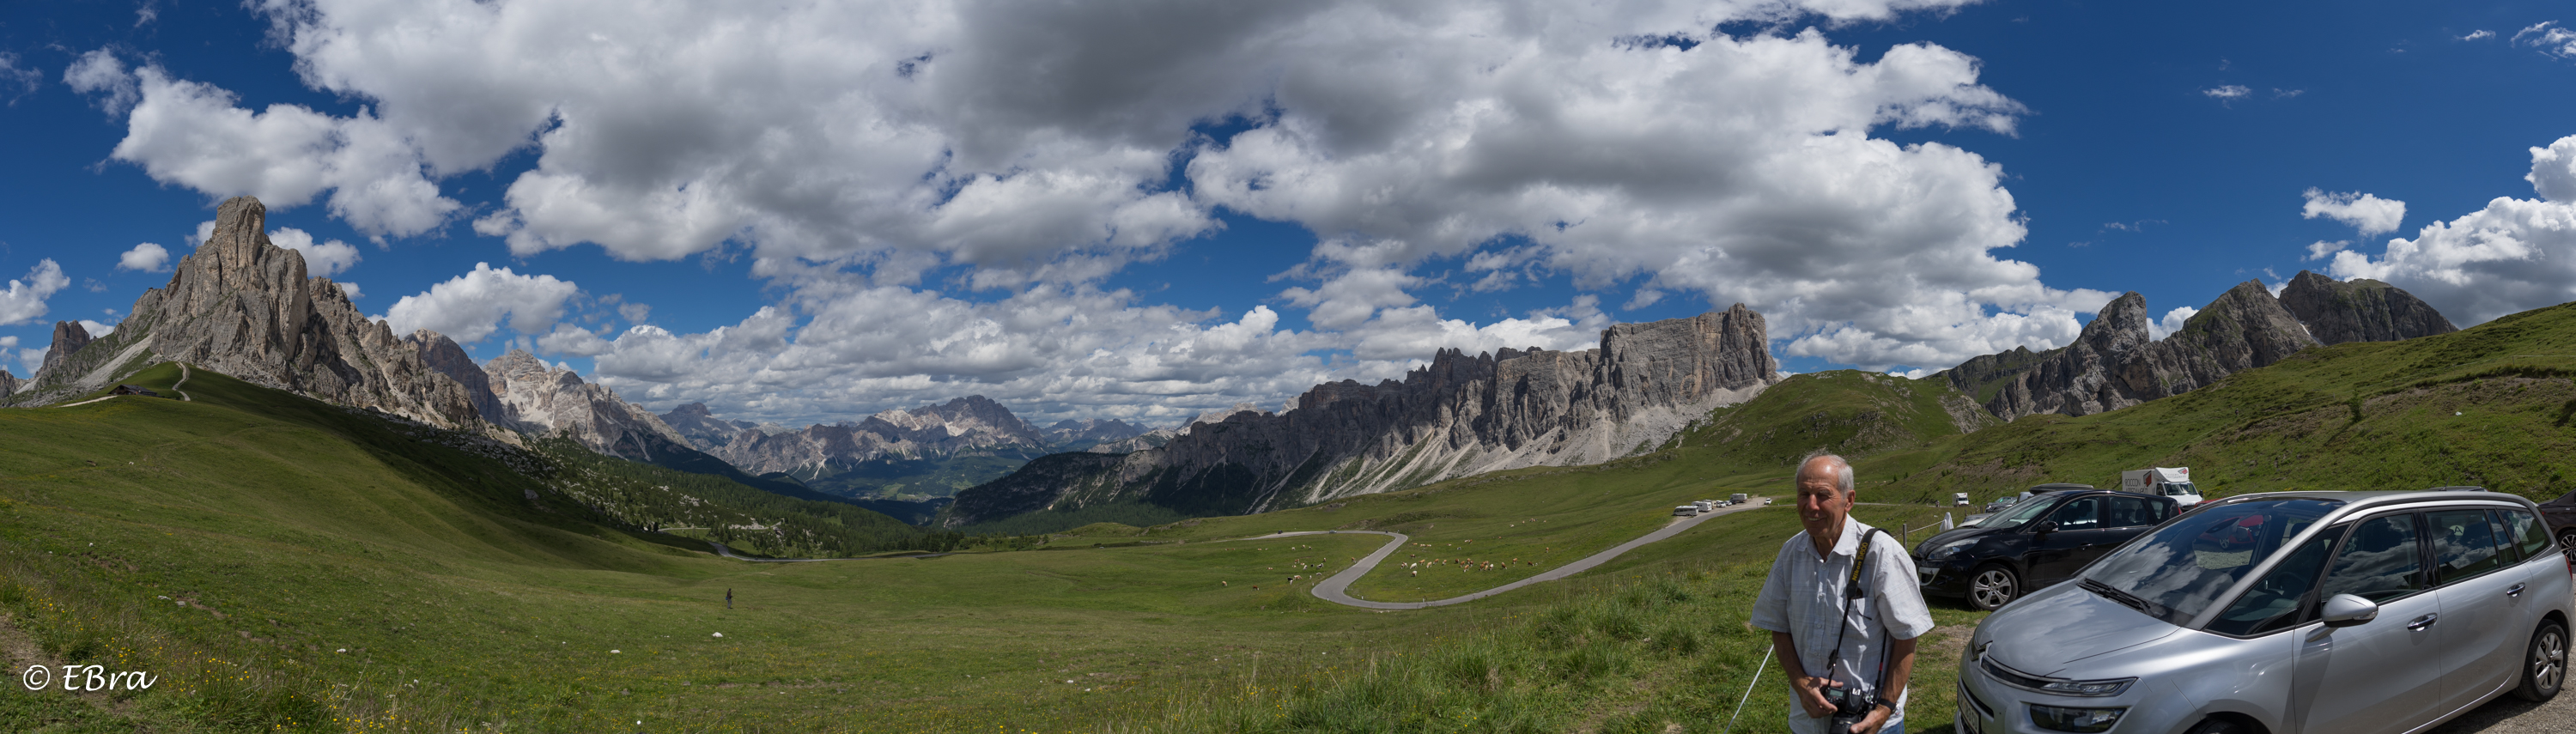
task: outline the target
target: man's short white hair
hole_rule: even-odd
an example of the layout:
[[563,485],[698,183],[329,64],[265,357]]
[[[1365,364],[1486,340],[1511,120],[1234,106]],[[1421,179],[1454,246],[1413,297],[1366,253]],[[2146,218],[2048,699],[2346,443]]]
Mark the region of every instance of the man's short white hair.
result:
[[1855,492],[1855,481],[1854,470],[1848,461],[1836,454],[1819,452],[1810,456],[1801,462],[1798,474],[1803,475],[1806,471],[1806,467],[1821,460],[1826,462],[1830,470],[1834,472],[1838,489],[1846,498]]

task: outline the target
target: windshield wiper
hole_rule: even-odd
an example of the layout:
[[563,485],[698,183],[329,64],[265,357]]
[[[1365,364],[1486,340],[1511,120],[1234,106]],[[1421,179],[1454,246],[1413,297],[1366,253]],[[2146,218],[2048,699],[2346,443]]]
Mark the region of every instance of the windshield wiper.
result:
[[2080,581],[2080,586],[2105,598],[2153,616],[2156,614],[2150,609],[2152,603],[2124,591],[2092,579],[2084,579]]

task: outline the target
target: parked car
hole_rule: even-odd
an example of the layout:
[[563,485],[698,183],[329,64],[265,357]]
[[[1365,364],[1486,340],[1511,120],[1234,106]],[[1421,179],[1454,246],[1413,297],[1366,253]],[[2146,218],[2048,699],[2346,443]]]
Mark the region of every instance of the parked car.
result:
[[1981,621],[1960,659],[1956,729],[1962,733],[2046,732],[2242,732],[2368,734],[2422,731],[2508,691],[2538,702],[2555,697],[2566,676],[2569,620],[2576,593],[2533,502],[2509,494],[2485,492],[2280,492],[2209,501],[2082,569],[2075,582],[2032,593]]
[[2540,503],[2537,506],[2545,523],[2562,548],[2576,550],[2576,492],[2571,492],[2566,495]]
[[2024,594],[2063,581],[2090,562],[2176,514],[2177,503],[2168,498],[2081,487],[2042,490],[2012,507],[1926,539],[1915,547],[1913,554],[1923,592],[1930,596],[1963,597],[1978,609],[1997,609]]

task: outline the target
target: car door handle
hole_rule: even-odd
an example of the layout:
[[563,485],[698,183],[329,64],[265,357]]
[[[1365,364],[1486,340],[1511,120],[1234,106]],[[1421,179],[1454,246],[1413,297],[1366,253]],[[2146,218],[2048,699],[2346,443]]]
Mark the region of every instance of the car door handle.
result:
[[2411,630],[2422,630],[2435,624],[2438,620],[2438,613],[2425,615],[2410,622],[2406,627]]
[[2506,595],[2510,597],[2517,597],[2526,589],[2526,584],[2522,583],[2517,583],[2505,591]]

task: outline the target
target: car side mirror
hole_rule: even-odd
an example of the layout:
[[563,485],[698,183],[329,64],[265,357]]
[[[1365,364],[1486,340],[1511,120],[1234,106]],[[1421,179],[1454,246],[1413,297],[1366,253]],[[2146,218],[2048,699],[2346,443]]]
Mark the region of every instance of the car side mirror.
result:
[[2374,620],[2379,610],[2379,606],[2370,600],[2351,594],[2337,594],[2326,601],[2321,619],[2328,627],[2344,627],[2362,624]]
[[2060,527],[2058,523],[2053,521],[2044,521],[2033,528],[2035,533],[2043,534],[2057,531]]

